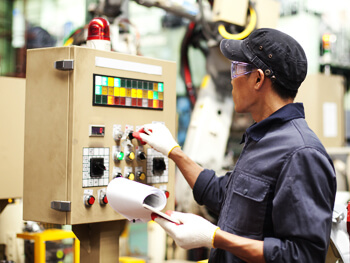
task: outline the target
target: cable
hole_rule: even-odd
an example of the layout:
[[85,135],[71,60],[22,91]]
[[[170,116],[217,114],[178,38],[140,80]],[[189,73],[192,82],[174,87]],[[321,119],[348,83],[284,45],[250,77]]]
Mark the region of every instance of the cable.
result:
[[186,92],[191,104],[191,106],[192,110],[196,101],[196,92],[192,82],[192,78],[189,63],[187,54],[191,38],[192,38],[194,29],[195,29],[196,23],[194,22],[190,22],[181,45],[181,50],[180,65],[181,75],[184,81],[186,89]]
[[236,34],[232,34],[227,32],[225,26],[221,24],[218,26],[218,30],[220,34],[223,38],[228,39],[240,40],[245,38],[250,34],[251,34],[254,29],[255,29],[257,22],[257,16],[255,11],[251,4],[250,6],[249,4],[250,20],[250,21],[246,28],[240,33]]

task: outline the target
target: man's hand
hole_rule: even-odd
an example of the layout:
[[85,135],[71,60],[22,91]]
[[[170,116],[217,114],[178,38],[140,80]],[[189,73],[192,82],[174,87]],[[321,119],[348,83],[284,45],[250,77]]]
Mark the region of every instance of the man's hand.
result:
[[176,142],[168,129],[165,125],[158,123],[154,124],[148,124],[144,125],[140,131],[139,135],[142,141],[146,142],[148,144],[153,148],[158,151],[167,156],[169,156],[170,152],[176,147],[180,147],[177,142]]
[[156,217],[154,220],[174,239],[177,245],[185,249],[189,249],[201,247],[213,247],[213,240],[216,232],[219,228],[200,216],[188,213],[172,212],[171,217],[178,219],[182,224],[178,225],[160,217]]

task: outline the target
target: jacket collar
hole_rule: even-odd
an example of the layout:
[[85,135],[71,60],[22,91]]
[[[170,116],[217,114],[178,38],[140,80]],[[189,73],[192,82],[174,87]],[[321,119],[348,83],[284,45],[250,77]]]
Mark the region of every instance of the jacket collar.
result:
[[262,138],[263,138],[273,124],[281,124],[294,119],[301,118],[305,118],[303,103],[290,103],[281,108],[272,114],[267,118],[257,123],[255,123],[248,128],[243,136],[241,143],[243,143],[246,137],[250,138],[257,142]]

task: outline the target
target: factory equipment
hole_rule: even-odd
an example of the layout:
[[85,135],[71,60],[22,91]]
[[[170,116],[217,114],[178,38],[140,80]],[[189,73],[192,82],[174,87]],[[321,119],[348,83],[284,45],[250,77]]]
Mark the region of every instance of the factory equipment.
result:
[[75,46],[67,47],[28,50],[27,57],[26,113],[25,122],[24,173],[23,213],[26,220],[58,224],[69,224],[81,243],[81,262],[117,262],[118,254],[118,237],[124,226],[125,218],[110,207],[106,195],[106,187],[113,178],[120,176],[159,188],[170,194],[165,209],[174,209],[174,195],[175,166],[168,158],[132,137],[132,132],[137,130],[145,123],[160,122],[165,123],[172,133],[175,134],[176,80],[175,63],[166,61]]
[[2,150],[0,153],[0,162],[2,169],[2,173],[0,177],[0,214],[8,203],[8,199],[21,198],[23,194],[23,165],[24,131],[24,118],[25,96],[25,79],[6,77],[0,77],[0,90],[1,94],[0,99],[0,118],[3,124],[3,127],[0,132],[0,147]]
[[344,119],[345,121],[344,102],[343,102],[345,91],[345,81],[344,77],[337,75],[315,74],[308,74],[298,91],[298,93],[295,99],[296,102],[303,102],[305,110],[305,117],[310,127],[317,135],[326,148],[333,147],[341,147],[345,146],[345,126]]
[[0,118],[2,123],[2,127],[0,131],[0,164],[2,168],[0,178],[0,260],[5,259],[12,260],[17,262],[20,249],[16,244],[16,234],[23,227],[22,216],[22,207],[19,199],[23,197],[23,163],[24,141],[24,126],[25,104],[25,79],[21,78],[5,77],[0,77]]

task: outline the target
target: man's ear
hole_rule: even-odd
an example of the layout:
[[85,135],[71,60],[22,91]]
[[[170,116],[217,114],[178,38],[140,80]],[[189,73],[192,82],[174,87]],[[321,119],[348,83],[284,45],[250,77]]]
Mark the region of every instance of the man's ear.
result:
[[257,72],[256,84],[256,88],[258,88],[259,89],[263,83],[265,79],[265,76],[262,70],[260,69],[258,69]]

